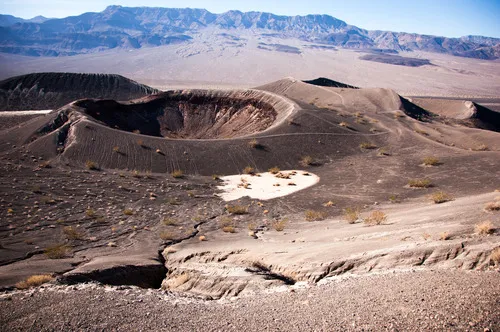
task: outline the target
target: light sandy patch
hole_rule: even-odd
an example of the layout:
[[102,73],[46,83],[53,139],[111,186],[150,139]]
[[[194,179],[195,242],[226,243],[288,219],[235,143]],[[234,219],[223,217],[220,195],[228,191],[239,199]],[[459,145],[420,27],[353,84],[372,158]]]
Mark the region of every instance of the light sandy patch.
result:
[[245,196],[255,199],[267,200],[279,197],[286,196],[314,185],[319,182],[320,178],[316,175],[311,173],[299,170],[289,170],[278,173],[290,178],[280,178],[273,174],[267,172],[254,175],[232,175],[220,178],[224,181],[224,185],[217,187],[225,192],[219,195],[226,201],[235,200]]
[[0,116],[4,116],[8,117],[13,116],[34,115],[38,114],[42,115],[47,114],[53,111],[54,110],[27,110],[25,111],[8,111],[0,112]]

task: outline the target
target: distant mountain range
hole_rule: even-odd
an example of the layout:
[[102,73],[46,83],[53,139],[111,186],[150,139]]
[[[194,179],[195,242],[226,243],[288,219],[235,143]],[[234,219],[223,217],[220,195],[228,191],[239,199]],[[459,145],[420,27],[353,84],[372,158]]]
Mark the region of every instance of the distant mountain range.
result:
[[117,48],[133,49],[185,42],[198,37],[198,31],[210,27],[230,31],[232,36],[238,36],[239,31],[250,30],[254,33],[277,38],[292,38],[320,44],[353,49],[378,49],[393,51],[423,51],[443,53],[466,57],[486,59],[496,59],[500,57],[500,39],[480,36],[467,36],[459,38],[451,38],[400,32],[364,30],[328,15],[280,16],[269,13],[231,11],[221,14],[214,14],[204,9],[185,9],[110,6],[101,13],[89,13],[61,19],[48,19],[40,16],[30,20],[26,20],[8,15],[0,15],[0,52],[36,56],[63,56],[97,52]]

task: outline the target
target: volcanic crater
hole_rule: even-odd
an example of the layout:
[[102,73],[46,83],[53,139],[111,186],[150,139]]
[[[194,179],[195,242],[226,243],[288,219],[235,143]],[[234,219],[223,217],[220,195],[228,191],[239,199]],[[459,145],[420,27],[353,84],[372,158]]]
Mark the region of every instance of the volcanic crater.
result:
[[294,108],[293,104],[280,97],[265,92],[252,90],[221,91],[199,90],[177,90],[163,93],[128,102],[120,102],[112,100],[96,100],[88,99],[75,102],[74,106],[80,107],[80,111],[99,122],[112,128],[144,135],[177,139],[220,139],[242,137],[264,131],[289,115]]

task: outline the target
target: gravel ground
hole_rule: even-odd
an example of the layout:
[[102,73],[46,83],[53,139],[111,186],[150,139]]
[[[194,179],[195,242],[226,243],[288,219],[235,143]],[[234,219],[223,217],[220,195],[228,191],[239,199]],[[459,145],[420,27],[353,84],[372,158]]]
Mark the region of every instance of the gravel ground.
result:
[[184,331],[224,331],[228,330],[253,331],[378,331],[382,330],[399,331],[500,331],[500,272],[428,271],[414,271],[355,277],[343,277],[320,286],[218,301],[203,301],[181,297],[159,291],[125,287],[114,288],[96,285],[80,285],[72,287],[50,286],[29,291],[3,294],[0,309],[0,323],[3,331],[14,331],[87,330],[94,331],[113,330],[120,331],[161,330]]

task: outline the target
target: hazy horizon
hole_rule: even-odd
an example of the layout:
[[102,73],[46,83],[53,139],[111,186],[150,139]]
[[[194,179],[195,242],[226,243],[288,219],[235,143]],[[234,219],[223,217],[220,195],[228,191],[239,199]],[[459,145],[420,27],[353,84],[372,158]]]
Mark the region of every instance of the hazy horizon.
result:
[[40,15],[51,18],[61,18],[69,16],[77,16],[87,12],[100,12],[110,5],[120,5],[126,7],[198,8],[202,8],[214,13],[222,13],[231,10],[269,12],[278,15],[285,15],[289,16],[315,14],[326,14],[367,30],[382,30],[423,34],[450,37],[459,37],[469,35],[477,35],[500,38],[500,22],[497,18],[500,14],[500,2],[493,0],[481,0],[472,2],[463,0],[454,1],[450,0],[437,1],[425,0],[415,3],[408,3],[392,0],[378,1],[360,0],[348,3],[335,2],[326,4],[322,1],[314,0],[306,1],[276,1],[272,2],[261,0],[249,1],[214,1],[208,2],[199,0],[173,1],[143,0],[102,1],[90,0],[80,3],[67,0],[49,0],[42,3],[34,0],[13,0],[0,2],[0,13],[29,19]]

